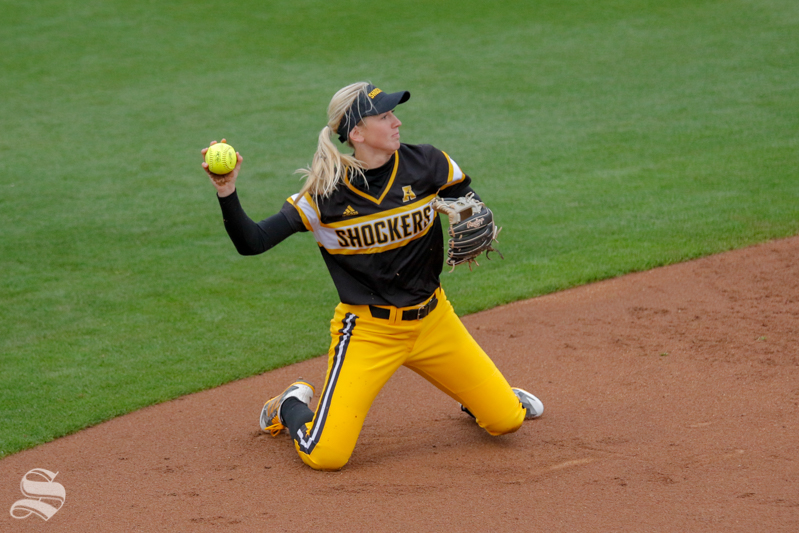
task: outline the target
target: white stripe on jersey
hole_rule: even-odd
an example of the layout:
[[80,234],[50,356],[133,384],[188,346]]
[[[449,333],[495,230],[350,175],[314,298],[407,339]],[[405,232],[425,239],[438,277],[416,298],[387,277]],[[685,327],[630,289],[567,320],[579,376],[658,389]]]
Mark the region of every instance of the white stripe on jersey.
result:
[[442,151],[448,162],[450,167],[449,176],[446,184],[441,188],[443,189],[458,183],[463,180],[465,176],[457,163],[449,157],[449,155]]
[[447,184],[453,184],[462,181],[464,177],[464,174],[458,165],[454,160],[450,159],[450,161],[453,167],[453,175],[452,180]]
[[432,226],[436,215],[430,205],[435,196],[429,196],[410,205],[396,208],[372,215],[352,218],[330,224],[321,223],[316,206],[310,202],[306,196],[299,198],[295,195],[290,197],[320,246],[332,254],[363,254],[378,253],[398,248],[426,234]]

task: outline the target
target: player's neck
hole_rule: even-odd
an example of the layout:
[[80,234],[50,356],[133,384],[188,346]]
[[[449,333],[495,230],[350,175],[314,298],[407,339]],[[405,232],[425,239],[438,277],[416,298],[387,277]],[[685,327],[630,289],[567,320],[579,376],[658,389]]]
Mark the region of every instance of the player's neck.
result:
[[378,168],[386,164],[391,158],[395,151],[389,151],[374,149],[368,146],[360,146],[356,148],[354,156],[363,163],[366,170]]

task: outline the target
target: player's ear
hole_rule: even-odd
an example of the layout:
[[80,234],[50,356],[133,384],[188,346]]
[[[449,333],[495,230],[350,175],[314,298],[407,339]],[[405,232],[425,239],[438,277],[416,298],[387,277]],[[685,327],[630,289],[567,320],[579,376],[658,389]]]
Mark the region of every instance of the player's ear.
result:
[[349,140],[354,143],[360,143],[364,142],[364,138],[362,130],[363,123],[359,123],[350,131],[349,136]]

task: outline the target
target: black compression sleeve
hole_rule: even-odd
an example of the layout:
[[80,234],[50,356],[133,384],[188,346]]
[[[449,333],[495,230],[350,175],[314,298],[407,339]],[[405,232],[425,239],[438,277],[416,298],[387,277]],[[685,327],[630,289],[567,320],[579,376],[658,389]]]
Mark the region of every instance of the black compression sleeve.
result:
[[257,223],[248,217],[241,205],[236,192],[224,198],[219,198],[226,230],[238,252],[242,255],[254,255],[262,253],[270,249],[295,232],[291,227],[285,215],[279,212],[272,216]]
[[310,423],[313,419],[314,413],[307,405],[297,398],[289,397],[282,405],[280,411],[282,421],[287,428],[292,438],[297,439],[297,432],[304,429],[305,424]]
[[449,187],[441,191],[440,196],[448,198],[458,198],[466,196],[469,192],[474,193],[474,197],[479,201],[482,201],[480,197],[470,186],[470,179],[465,179],[465,180]]

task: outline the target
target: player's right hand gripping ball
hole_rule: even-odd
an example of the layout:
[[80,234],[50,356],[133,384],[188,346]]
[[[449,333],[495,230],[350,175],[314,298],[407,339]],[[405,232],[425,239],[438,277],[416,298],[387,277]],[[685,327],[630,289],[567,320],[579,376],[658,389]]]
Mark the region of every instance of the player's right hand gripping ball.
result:
[[504,258],[501,253],[493,245],[501,229],[494,224],[493,213],[486,207],[484,203],[474,198],[472,192],[468,195],[457,199],[447,198],[436,198],[431,205],[435,211],[446,214],[450,221],[447,257],[446,263],[453,267],[466,262],[471,267],[472,262],[479,265],[475,259],[485,250],[487,258],[489,252],[494,251]]
[[231,146],[225,143],[217,143],[210,146],[206,152],[205,157],[205,161],[208,165],[209,170],[214,174],[223,175],[230,173],[235,168],[237,161],[237,157],[235,149]]

